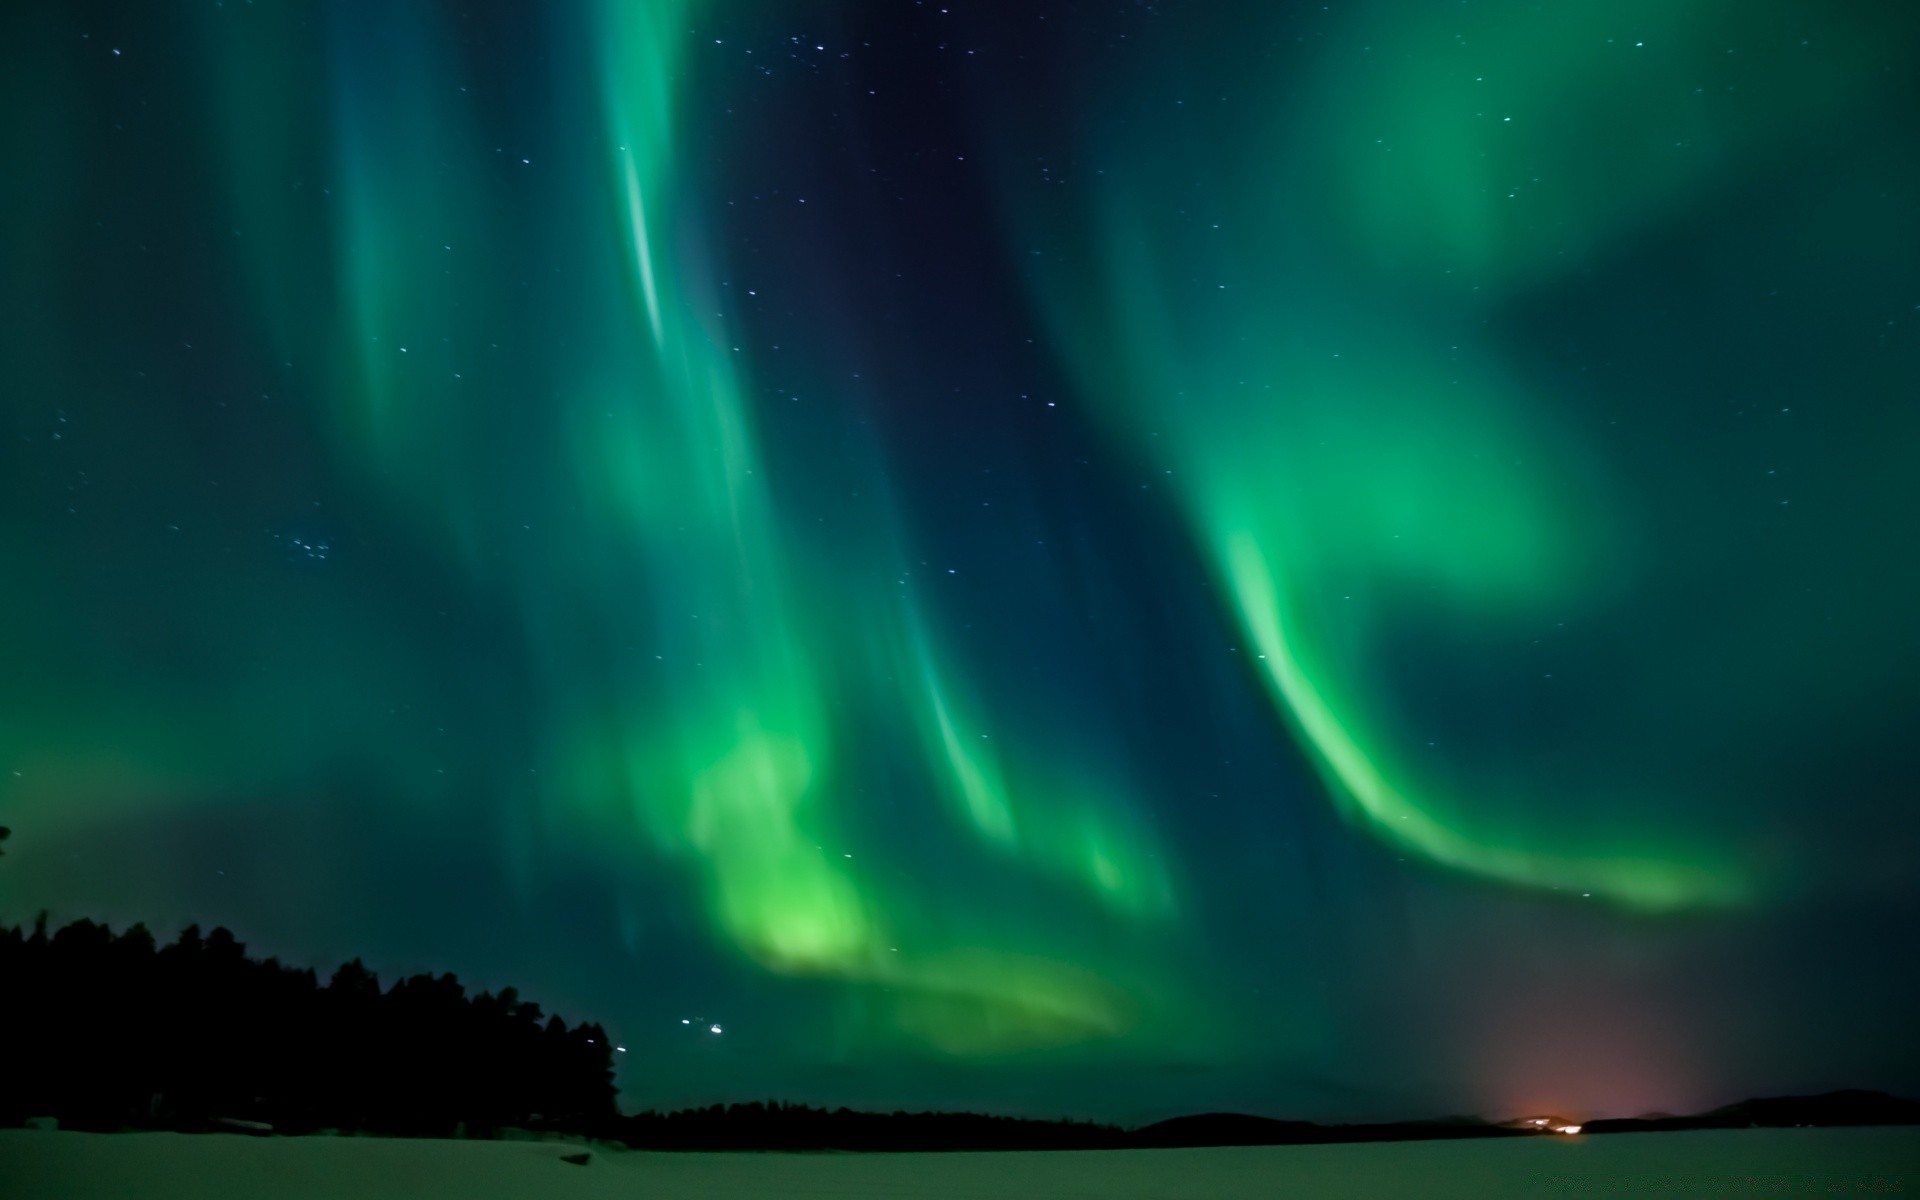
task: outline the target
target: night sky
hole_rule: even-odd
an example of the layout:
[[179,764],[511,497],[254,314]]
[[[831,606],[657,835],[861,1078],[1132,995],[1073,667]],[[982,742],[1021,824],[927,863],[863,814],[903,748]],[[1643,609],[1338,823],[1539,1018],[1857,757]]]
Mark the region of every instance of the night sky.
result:
[[751,1098],[1137,1119],[1219,1107],[1323,1119],[1698,1108],[1751,1094],[1849,1086],[1920,1090],[1920,331],[1920,26],[1886,0],[1168,0],[399,0],[0,4],[0,824],[0,917],[227,924],[260,953],[504,985],[615,1033],[629,1108]]

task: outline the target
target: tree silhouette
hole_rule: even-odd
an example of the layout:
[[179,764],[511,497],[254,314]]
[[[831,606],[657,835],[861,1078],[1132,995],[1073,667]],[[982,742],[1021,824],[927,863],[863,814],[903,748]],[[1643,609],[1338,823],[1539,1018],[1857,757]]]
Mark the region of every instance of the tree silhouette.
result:
[[258,1121],[291,1132],[336,1128],[425,1136],[491,1132],[508,1125],[585,1133],[602,1130],[615,1116],[610,1044],[597,1024],[569,1025],[509,991],[470,997],[454,975],[413,975],[382,991],[378,978],[357,959],[341,966],[323,987],[314,971],[252,958],[229,930],[190,927],[162,948],[142,925],[116,935],[106,926],[80,920],[48,935],[43,915],[32,932],[0,927],[0,1038],[6,1039],[7,1069],[0,1071],[0,1125],[43,1114],[77,1128],[203,1128],[222,1120]]

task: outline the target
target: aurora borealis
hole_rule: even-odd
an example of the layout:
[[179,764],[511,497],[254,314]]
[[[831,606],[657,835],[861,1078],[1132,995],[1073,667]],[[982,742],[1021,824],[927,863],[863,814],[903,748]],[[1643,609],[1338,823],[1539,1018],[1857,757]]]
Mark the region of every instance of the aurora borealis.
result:
[[453,970],[603,1022],[625,1045],[629,1105],[753,1098],[1135,1118],[1222,1107],[1328,1119],[1468,1112],[1680,1110],[1770,1089],[1920,1086],[1912,944],[1920,929],[1920,622],[1920,142],[1920,30],[1868,0],[998,4],[901,0],[560,0],[547,4],[190,2],[6,7],[0,434],[0,825],[0,916],[222,923],[287,960]]

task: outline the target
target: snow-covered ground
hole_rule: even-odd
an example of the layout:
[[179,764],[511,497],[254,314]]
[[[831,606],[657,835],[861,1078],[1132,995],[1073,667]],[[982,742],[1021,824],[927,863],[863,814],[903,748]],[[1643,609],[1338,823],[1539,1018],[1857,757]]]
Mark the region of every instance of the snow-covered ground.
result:
[[1137,1151],[886,1155],[820,1154],[660,1154],[597,1148],[584,1168],[559,1161],[580,1147],[556,1143],[427,1141],[363,1138],[257,1138],[229,1135],[117,1134],[0,1130],[0,1196],[8,1200],[231,1200],[235,1198],[392,1200],[568,1200],[573,1197],[627,1197],[636,1200],[760,1200],[773,1197],[914,1198],[1233,1200],[1242,1197],[1653,1197],[1920,1197],[1920,1128],[1716,1131],[1513,1141]]

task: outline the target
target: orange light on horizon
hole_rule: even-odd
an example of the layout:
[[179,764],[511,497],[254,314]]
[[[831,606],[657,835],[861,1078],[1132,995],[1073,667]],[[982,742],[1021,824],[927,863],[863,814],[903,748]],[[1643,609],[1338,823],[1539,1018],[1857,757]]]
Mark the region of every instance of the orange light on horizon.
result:
[[1473,1033],[1463,1041],[1462,1077],[1476,1080],[1480,1094],[1476,1108],[1526,1119],[1545,1115],[1546,1122],[1522,1126],[1557,1133],[1556,1125],[1582,1123],[1601,1116],[1626,1116],[1649,1111],[1693,1111],[1705,1107],[1715,1093],[1700,1068],[1698,1048],[1683,1034],[1689,1022],[1697,1018],[1684,1001],[1623,983],[1578,960],[1561,960],[1542,976],[1499,989],[1472,1014]]
[[1573,1122],[1554,1116],[1543,1116],[1521,1119],[1511,1124],[1538,1132],[1551,1132],[1563,1135],[1572,1135],[1580,1133],[1583,1127],[1581,1123]]

